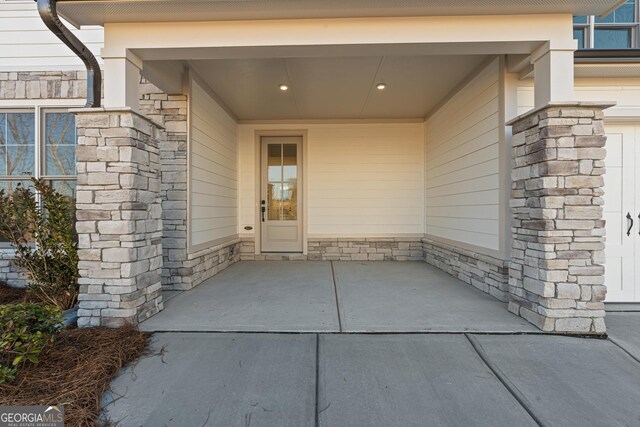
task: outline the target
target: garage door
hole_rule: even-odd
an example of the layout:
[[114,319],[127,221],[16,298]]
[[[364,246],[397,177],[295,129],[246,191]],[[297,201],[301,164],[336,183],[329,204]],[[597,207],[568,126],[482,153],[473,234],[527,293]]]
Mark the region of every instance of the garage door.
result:
[[605,184],[605,195],[604,216],[607,222],[606,227],[607,240],[606,251],[605,282],[607,289],[607,302],[640,302],[640,153],[640,126],[621,126],[607,125],[608,139],[606,145],[607,150]]

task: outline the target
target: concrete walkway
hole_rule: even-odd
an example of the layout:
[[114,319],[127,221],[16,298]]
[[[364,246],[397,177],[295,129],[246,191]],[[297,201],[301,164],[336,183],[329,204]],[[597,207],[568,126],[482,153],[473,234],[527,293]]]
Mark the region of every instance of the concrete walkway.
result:
[[607,332],[611,341],[622,348],[632,357],[640,362],[640,312],[630,312],[628,313],[607,313],[606,318]]
[[399,335],[324,334],[183,333],[155,333],[150,354],[125,370],[112,384],[112,391],[105,396],[105,417],[120,426],[325,426],[329,427],[460,426],[635,426],[640,424],[640,363],[611,341],[546,335],[403,334]]
[[435,268],[420,262],[301,262],[242,262],[235,264],[194,289],[179,294],[171,293],[165,301],[165,310],[141,324],[142,329],[149,331],[266,332],[489,332],[503,333],[518,332],[537,332],[537,329],[524,320],[508,312],[505,304]]

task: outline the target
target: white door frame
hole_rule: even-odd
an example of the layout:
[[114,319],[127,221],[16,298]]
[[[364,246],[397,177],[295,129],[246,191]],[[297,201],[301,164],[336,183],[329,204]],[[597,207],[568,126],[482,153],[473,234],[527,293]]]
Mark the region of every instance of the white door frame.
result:
[[307,171],[308,157],[308,133],[307,129],[261,129],[255,131],[254,150],[255,155],[254,160],[255,189],[254,208],[255,211],[254,222],[256,224],[254,232],[255,246],[255,254],[262,254],[262,240],[261,202],[262,192],[262,175],[261,171],[262,163],[262,149],[261,138],[265,136],[293,136],[302,137],[302,151],[300,171],[302,192],[300,190],[298,195],[302,208],[298,213],[301,217],[302,252],[305,256],[308,252],[307,246],[308,214],[308,175]]

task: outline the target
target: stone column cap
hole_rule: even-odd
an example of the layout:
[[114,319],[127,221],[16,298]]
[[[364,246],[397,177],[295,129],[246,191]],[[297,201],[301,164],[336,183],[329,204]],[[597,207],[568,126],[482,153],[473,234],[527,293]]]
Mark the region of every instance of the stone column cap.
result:
[[617,105],[617,102],[613,101],[596,102],[586,101],[569,101],[567,102],[553,102],[541,107],[535,108],[515,117],[507,122],[506,123],[507,126],[511,126],[520,121],[536,114],[544,110],[552,108],[560,108],[564,107],[571,108],[581,108],[579,109],[593,108],[603,110]]
[[98,114],[99,113],[128,113],[133,114],[145,120],[157,128],[164,130],[165,126],[155,121],[136,111],[130,107],[92,107],[90,108],[72,108],[68,110],[71,113],[91,114],[92,113]]

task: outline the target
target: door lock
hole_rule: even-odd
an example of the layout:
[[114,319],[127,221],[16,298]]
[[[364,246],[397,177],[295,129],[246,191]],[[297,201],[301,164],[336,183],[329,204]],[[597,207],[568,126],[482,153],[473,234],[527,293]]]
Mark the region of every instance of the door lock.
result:
[[265,200],[261,200],[261,218],[262,222],[265,222],[265,213],[266,211]]

